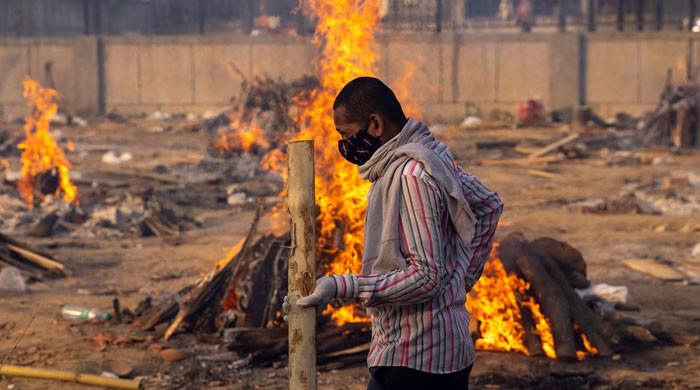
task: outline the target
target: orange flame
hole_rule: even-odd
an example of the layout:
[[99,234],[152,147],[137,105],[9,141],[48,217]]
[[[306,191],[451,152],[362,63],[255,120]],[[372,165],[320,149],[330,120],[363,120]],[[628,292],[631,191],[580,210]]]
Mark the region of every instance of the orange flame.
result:
[[67,203],[77,203],[77,187],[71,182],[69,172],[71,165],[65,156],[64,152],[57,144],[49,132],[51,120],[55,117],[58,107],[58,94],[56,90],[42,87],[39,83],[29,78],[25,78],[23,82],[24,94],[28,105],[33,108],[31,114],[27,116],[24,127],[26,139],[17,146],[22,151],[21,160],[23,164],[21,171],[21,177],[18,183],[18,190],[27,203],[28,207],[33,208],[35,197],[34,189],[36,177],[44,172],[51,171],[57,175],[59,184],[55,193],[56,197],[62,196]]
[[480,349],[510,351],[517,351],[526,354],[530,353],[524,343],[524,336],[525,332],[522,325],[522,315],[520,309],[520,298],[529,287],[528,283],[515,275],[507,273],[501,261],[494,255],[498,245],[494,245],[491,255],[491,259],[486,263],[481,277],[470,293],[467,300],[467,308],[471,315],[472,321],[477,321],[479,325],[480,338],[476,341],[475,346]]
[[531,297],[522,303],[522,306],[529,309],[535,324],[535,332],[540,338],[542,346],[542,349],[546,356],[552,359],[556,359],[555,345],[550,323],[541,311],[539,304],[535,302],[534,298]]
[[585,351],[577,351],[577,354],[578,358],[582,360],[584,358],[588,355],[594,356],[598,354],[598,349],[591,345],[591,344],[586,335],[582,332],[581,335],[581,339],[585,349]]
[[[326,273],[359,273],[361,269],[364,215],[366,207],[366,195],[370,184],[361,178],[356,167],[343,160],[336,147],[339,136],[335,130],[331,109],[335,96],[346,83],[357,77],[376,75],[376,63],[378,56],[376,51],[374,33],[379,21],[379,0],[309,0],[309,7],[318,19],[313,42],[321,51],[319,65],[320,87],[310,93],[306,102],[301,102],[298,122],[300,130],[295,139],[313,139],[315,147],[315,161],[318,168],[315,183],[316,194],[319,211],[318,219],[320,227],[318,242],[319,258],[330,259],[326,268]],[[326,311],[337,324],[367,321],[367,317],[357,312],[355,306],[346,306],[336,310],[329,306]]]
[[229,151],[237,151],[250,152],[255,147],[266,149],[270,147],[269,143],[262,128],[258,124],[253,121],[245,121],[236,114],[231,114],[230,119],[230,125],[231,131],[221,133],[212,145],[216,149],[223,154]]
[[478,321],[480,337],[476,340],[475,345],[479,349],[522,352],[526,355],[530,354],[524,341],[525,331],[522,324],[521,306],[529,309],[535,323],[535,333],[540,337],[545,355],[555,359],[554,340],[549,322],[542,313],[539,306],[532,297],[527,297],[527,292],[530,287],[529,283],[514,274],[508,274],[497,254],[498,243],[495,243],[489,260],[485,266],[482,276],[469,294],[467,302],[467,306],[473,321]]

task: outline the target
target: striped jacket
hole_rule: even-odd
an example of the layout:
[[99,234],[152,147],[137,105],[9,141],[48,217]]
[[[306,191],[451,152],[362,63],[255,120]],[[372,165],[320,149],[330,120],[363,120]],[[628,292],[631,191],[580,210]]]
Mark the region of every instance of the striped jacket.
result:
[[462,171],[466,199],[477,219],[474,238],[468,247],[456,244],[458,237],[451,226],[444,202],[446,195],[416,160],[406,164],[401,177],[402,196],[399,221],[388,221],[384,223],[398,223],[401,236],[401,252],[407,258],[408,268],[387,273],[367,275],[351,274],[334,275],[338,298],[357,299],[363,302],[372,318],[372,338],[368,360],[368,366],[395,366],[406,367],[430,373],[449,373],[461,370],[472,364],[475,359],[475,351],[469,331],[469,315],[465,307],[466,294],[481,274],[491,248],[495,231],[503,206],[498,195],[484,186],[473,176]]

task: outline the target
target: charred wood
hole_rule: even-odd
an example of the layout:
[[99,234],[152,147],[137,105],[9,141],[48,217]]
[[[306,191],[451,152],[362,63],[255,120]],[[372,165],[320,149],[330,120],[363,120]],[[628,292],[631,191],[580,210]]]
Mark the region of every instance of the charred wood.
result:
[[567,300],[562,296],[559,286],[550,276],[537,257],[525,254],[517,259],[516,262],[521,272],[531,284],[533,290],[538,300],[541,304],[543,313],[550,319],[552,331],[554,338],[556,355],[559,360],[572,362],[577,360],[576,351],[576,345],[572,326],[570,309]]

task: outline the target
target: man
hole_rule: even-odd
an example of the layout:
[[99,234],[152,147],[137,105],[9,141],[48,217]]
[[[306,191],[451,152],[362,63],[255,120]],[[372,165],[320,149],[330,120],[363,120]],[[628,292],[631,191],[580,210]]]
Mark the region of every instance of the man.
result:
[[296,301],[301,306],[325,306],[332,298],[355,299],[365,304],[372,319],[372,338],[368,360],[371,376],[368,389],[466,389],[475,353],[468,330],[469,316],[465,307],[466,295],[480,275],[491,248],[493,236],[503,207],[499,197],[455,164],[446,146],[435,139],[425,124],[407,118],[393,92],[377,78],[361,77],[350,82],[340,91],[333,104],[335,125],[342,138],[339,142],[339,151],[350,162],[358,165],[361,175],[372,182],[368,195],[364,240],[362,274],[342,274],[326,276],[318,280],[313,294]]

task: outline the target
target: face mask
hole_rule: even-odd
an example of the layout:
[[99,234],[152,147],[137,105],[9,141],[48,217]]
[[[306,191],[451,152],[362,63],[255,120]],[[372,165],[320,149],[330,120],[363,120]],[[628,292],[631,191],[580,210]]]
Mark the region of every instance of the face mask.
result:
[[345,139],[338,140],[338,146],[340,153],[345,159],[354,164],[359,165],[366,163],[381,145],[381,143],[379,139],[370,135],[366,127]]

